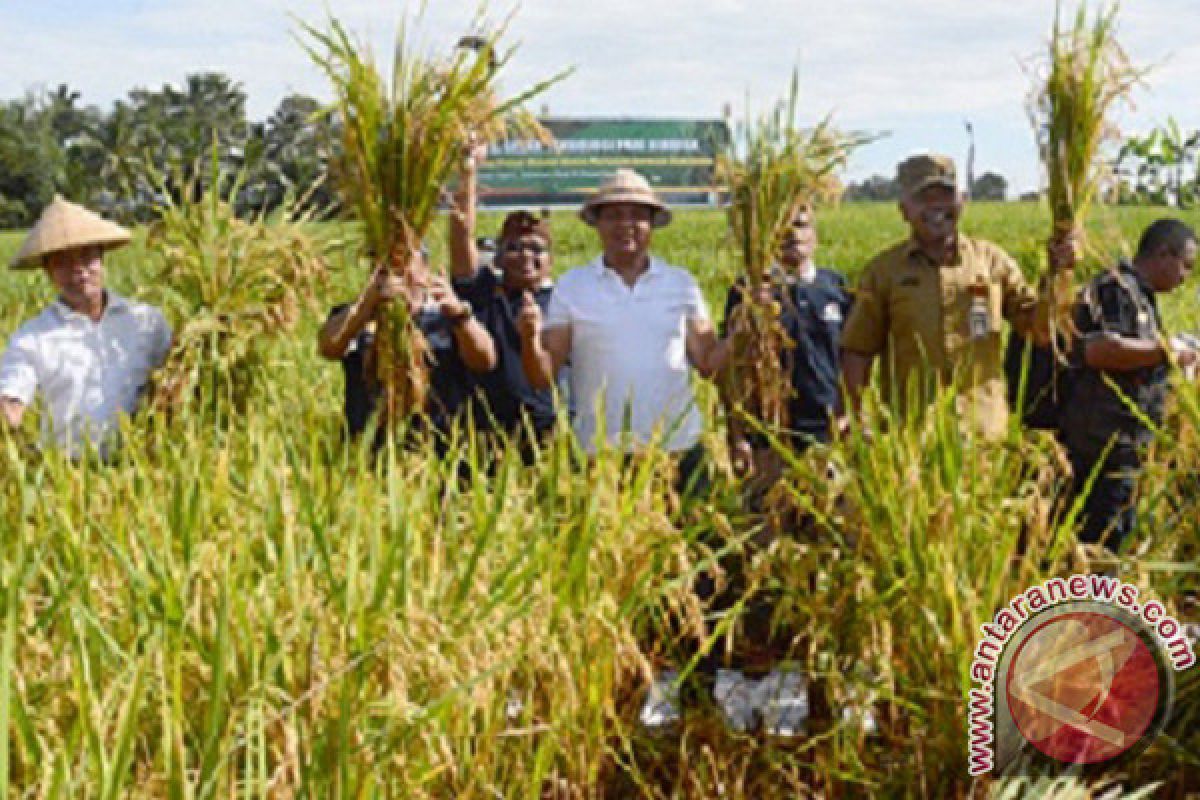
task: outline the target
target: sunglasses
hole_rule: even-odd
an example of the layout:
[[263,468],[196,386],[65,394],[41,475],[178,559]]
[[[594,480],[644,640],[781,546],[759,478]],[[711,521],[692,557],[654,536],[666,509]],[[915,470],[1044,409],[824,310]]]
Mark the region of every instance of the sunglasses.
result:
[[535,256],[539,256],[548,252],[546,246],[539,243],[529,243],[511,242],[504,245],[503,252],[507,254],[517,254],[523,252],[528,252]]

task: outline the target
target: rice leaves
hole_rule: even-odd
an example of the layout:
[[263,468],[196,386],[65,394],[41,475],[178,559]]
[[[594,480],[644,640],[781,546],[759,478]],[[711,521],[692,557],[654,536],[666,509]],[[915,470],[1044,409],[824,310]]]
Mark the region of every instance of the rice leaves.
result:
[[[794,457],[780,483],[807,522],[752,557],[744,602],[772,591],[790,656],[812,679],[810,735],[787,741],[728,733],[707,691],[688,703],[680,735],[654,738],[638,731],[637,715],[651,667],[670,647],[704,612],[692,589],[699,570],[721,574],[714,553],[735,550],[747,534],[736,482],[717,469],[713,497],[683,515],[673,508],[669,455],[654,449],[631,462],[613,451],[582,461],[565,426],[528,468],[513,447],[482,464],[481,451],[457,446],[440,459],[429,450],[386,448],[372,465],[342,441],[336,367],[320,360],[311,341],[321,318],[304,314],[296,334],[269,338],[264,358],[273,365],[237,427],[217,427],[193,404],[183,406],[166,436],[145,436],[135,419],[117,463],[73,462],[52,449],[31,457],[19,440],[0,440],[0,678],[8,693],[8,791],[18,797],[176,797],[618,798],[931,797],[1038,796],[1040,786],[972,782],[965,772],[967,670],[983,623],[1017,592],[1050,575],[1078,571],[1064,564],[1074,535],[1052,516],[1058,474],[1052,443],[964,439],[951,392],[920,416],[895,421],[867,397],[876,437],[851,434],[815,457]],[[1188,623],[1197,620],[1200,538],[1200,394],[1185,383],[1145,469],[1134,558],[1123,559],[1122,573]],[[1104,797],[1115,776],[1128,791],[1162,782],[1161,796],[1182,797],[1200,788],[1200,670],[1180,676],[1168,733],[1134,761],[1078,782]],[[904,231],[893,206],[846,205],[821,216],[831,262],[857,265]],[[669,262],[711,264],[728,226],[719,212],[687,210],[655,242]],[[976,208],[971,223],[1032,266],[1041,247],[1036,206],[1008,204]],[[37,302],[43,285],[11,272],[0,278],[0,302],[11,329]],[[140,240],[108,261],[116,287],[146,288],[151,254]],[[594,242],[581,220],[559,214],[554,239],[580,261]],[[1192,299],[1176,292],[1162,298],[1169,328],[1198,323]],[[881,734],[865,740],[852,715],[855,699],[873,708]],[[1161,211],[1135,208],[1119,219],[1127,237]],[[711,391],[701,392],[710,446],[721,430]],[[721,268],[697,275],[710,299],[726,288]],[[331,252],[340,277],[356,268],[347,250]]]
[[[419,291],[423,275],[413,265],[467,143],[478,139],[493,140],[512,130],[531,130],[528,114],[521,111],[522,104],[563,77],[565,73],[502,101],[498,79],[516,49],[497,49],[506,26],[456,48],[451,56],[439,57],[419,52],[405,23],[399,27],[390,72],[381,72],[372,56],[333,18],[326,31],[302,24],[310,40],[305,49],[331,82],[335,98],[332,108],[342,145],[333,167],[333,178],[346,210],[363,224],[365,254],[373,265],[381,262]],[[423,408],[428,388],[425,345],[404,303],[392,303],[381,309],[376,320],[374,375],[383,394],[381,412],[393,423]]]

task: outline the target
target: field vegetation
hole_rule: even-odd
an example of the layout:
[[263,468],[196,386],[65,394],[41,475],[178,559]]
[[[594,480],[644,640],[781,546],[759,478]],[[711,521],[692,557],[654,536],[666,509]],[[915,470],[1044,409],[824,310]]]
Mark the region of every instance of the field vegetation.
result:
[[[0,797],[401,797],[405,798],[782,797],[1085,797],[1115,785],[1119,793],[1156,785],[1160,797],[1200,790],[1200,685],[1195,670],[1181,677],[1173,723],[1147,754],[1117,774],[972,782],[966,775],[965,699],[978,627],[1014,594],[1049,575],[1080,565],[1069,526],[1050,512],[1063,469],[1051,441],[1013,427],[1007,439],[989,444],[962,434],[950,391],[926,415],[893,422],[886,435],[855,436],[789,465],[784,485],[797,511],[793,534],[753,556],[748,591],[782,590],[782,619],[797,633],[790,654],[813,675],[825,698],[807,737],[783,743],[727,733],[711,704],[697,699],[674,735],[654,738],[639,732],[635,718],[650,671],[685,637],[703,636],[713,647],[747,647],[734,620],[709,631],[690,588],[697,573],[738,552],[755,531],[725,462],[721,413],[711,385],[701,391],[717,473],[711,494],[684,501],[672,493],[667,458],[654,450],[632,461],[607,453],[582,461],[565,431],[527,467],[514,450],[489,450],[466,434],[441,460],[421,448],[389,448],[378,461],[340,435],[341,376],[315,352],[320,312],[299,301],[293,330],[263,342],[244,406],[216,415],[202,403],[133,419],[116,463],[74,462],[36,448],[36,418],[0,445]],[[1183,383],[1143,480],[1140,529],[1124,562],[1125,575],[1191,622],[1199,620],[1197,577],[1200,393]],[[695,271],[714,310],[741,264],[720,211],[691,211],[655,235],[655,253]],[[876,250],[904,235],[893,206],[849,205],[818,211],[819,261],[854,276]],[[1050,215],[1045,207],[1012,204],[969,207],[964,230],[999,242],[1035,275]],[[319,232],[330,274],[314,300],[323,308],[349,299],[363,279],[354,226]],[[5,337],[52,298],[44,275],[0,272],[0,334]],[[1163,209],[1095,209],[1089,219],[1092,248],[1114,257]],[[153,298],[162,265],[138,242],[108,257],[109,286],[131,296]],[[595,253],[594,235],[570,212],[553,215],[557,269],[583,263]],[[1200,329],[1194,284],[1162,302],[1170,330]],[[880,734],[870,738],[837,710],[854,704],[874,707]],[[0,233],[0,255],[7,261],[21,236]],[[430,241],[435,265],[446,261],[439,234]],[[480,232],[492,233],[499,218],[485,213]]]

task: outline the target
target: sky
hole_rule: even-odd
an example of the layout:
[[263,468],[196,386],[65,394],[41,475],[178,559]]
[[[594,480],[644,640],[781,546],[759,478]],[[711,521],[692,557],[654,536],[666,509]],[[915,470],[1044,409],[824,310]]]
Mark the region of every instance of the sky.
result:
[[[504,73],[505,89],[518,90],[571,66],[576,71],[536,102],[557,116],[718,117],[729,104],[735,120],[749,110],[760,111],[785,94],[792,69],[799,69],[803,123],[815,123],[830,113],[838,127],[887,135],[856,154],[846,177],[893,174],[896,162],[915,152],[944,152],[964,163],[968,141],[964,122],[972,123],[977,146],[976,173],[999,171],[1017,192],[1037,188],[1041,180],[1026,104],[1039,54],[1044,53],[1055,11],[1055,0],[731,0],[526,0],[519,7],[493,0],[488,17],[498,21],[513,12],[508,40],[520,47]],[[286,93],[299,92],[327,99],[329,90],[297,39],[300,19],[321,26],[330,12],[386,58],[400,18],[416,14],[420,3],[361,0],[0,0],[0,98],[17,97],[29,89],[63,83],[81,92],[83,103],[106,107],[133,88],[180,84],[188,73],[217,69],[240,83],[249,95],[249,116],[264,119]],[[1152,68],[1132,108],[1121,113],[1119,123],[1126,132],[1145,132],[1174,116],[1186,129],[1200,128],[1200,50],[1192,41],[1200,27],[1198,0],[1126,0],[1119,17],[1120,38],[1134,63]],[[415,29],[427,50],[445,52],[477,20],[478,2],[429,1]]]

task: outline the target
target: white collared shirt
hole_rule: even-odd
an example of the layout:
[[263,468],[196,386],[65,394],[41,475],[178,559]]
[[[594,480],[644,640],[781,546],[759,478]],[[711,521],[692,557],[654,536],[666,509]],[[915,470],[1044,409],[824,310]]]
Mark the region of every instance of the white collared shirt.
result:
[[[662,432],[667,450],[678,452],[694,446],[701,435],[702,422],[690,384],[686,345],[689,323],[709,320],[708,308],[692,274],[652,257],[647,269],[630,288],[615,271],[605,267],[602,256],[587,265],[570,270],[559,279],[547,312],[546,329],[567,326],[571,329],[570,386],[575,408],[574,431],[585,450],[594,453],[601,420],[607,442],[622,449],[635,449]],[[602,404],[603,421],[595,413]]]
[[116,428],[119,414],[133,412],[149,373],[163,363],[170,347],[171,331],[159,309],[130,301],[108,290],[104,313],[98,322],[72,310],[59,299],[15,331],[0,361],[0,395],[29,405],[40,390],[50,414],[43,418],[43,438],[58,443],[73,455],[80,453],[85,439],[103,447]]

